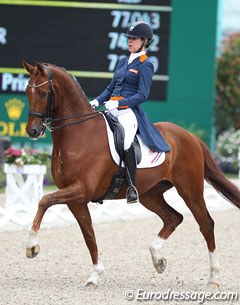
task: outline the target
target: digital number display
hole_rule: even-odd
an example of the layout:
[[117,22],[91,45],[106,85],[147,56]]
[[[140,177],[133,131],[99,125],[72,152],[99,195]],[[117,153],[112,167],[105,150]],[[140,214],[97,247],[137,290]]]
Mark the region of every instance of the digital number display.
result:
[[94,1],[89,2],[81,1],[33,1],[27,0],[18,5],[9,5],[10,1],[0,1],[0,54],[1,92],[7,93],[22,92],[24,78],[19,71],[22,59],[34,64],[38,61],[62,66],[76,76],[87,96],[92,97],[99,95],[105,88],[111,80],[113,73],[120,58],[128,54],[127,39],[124,35],[131,24],[138,20],[146,21],[153,27],[154,39],[149,49],[148,54],[154,65],[155,71],[150,100],[167,100],[169,37],[170,30],[171,0],[148,1],[140,0]]

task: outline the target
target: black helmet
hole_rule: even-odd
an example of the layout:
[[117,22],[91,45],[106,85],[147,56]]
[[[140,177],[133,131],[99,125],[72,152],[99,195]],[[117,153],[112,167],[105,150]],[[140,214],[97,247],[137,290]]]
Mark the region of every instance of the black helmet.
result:
[[127,37],[144,38],[151,40],[152,40],[153,36],[153,31],[149,24],[145,22],[141,21],[136,21],[138,22],[135,22],[130,26],[125,35]]

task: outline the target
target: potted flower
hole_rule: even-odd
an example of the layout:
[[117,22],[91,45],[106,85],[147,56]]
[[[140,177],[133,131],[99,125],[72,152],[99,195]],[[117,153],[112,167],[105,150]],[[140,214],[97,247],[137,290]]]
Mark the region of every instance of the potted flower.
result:
[[[46,152],[41,151],[34,149],[27,151],[24,149],[15,149],[11,147],[4,151],[4,162],[5,160],[4,171],[11,168],[11,171],[15,170],[15,171],[20,173],[28,171],[35,168],[35,172],[40,170],[42,172],[45,168],[46,170],[46,165],[49,164],[51,158],[49,154]],[[36,167],[32,167],[32,165],[39,165]]]
[[238,173],[238,171],[240,175],[240,130],[234,130],[234,128],[225,131],[221,134],[218,136],[216,148],[217,161],[222,170],[227,173]]
[[10,205],[18,203],[21,203],[25,205],[31,204],[39,201],[42,196],[43,190],[43,183],[44,175],[46,172],[46,165],[50,163],[51,156],[46,152],[33,149],[28,151],[24,149],[15,149],[11,147],[4,151],[4,171],[6,175],[6,205]]

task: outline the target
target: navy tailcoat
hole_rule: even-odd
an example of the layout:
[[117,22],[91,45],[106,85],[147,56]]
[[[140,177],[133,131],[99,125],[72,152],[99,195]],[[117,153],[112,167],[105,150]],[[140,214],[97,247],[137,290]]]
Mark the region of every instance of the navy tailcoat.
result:
[[114,97],[121,97],[118,109],[132,108],[136,116],[138,123],[138,132],[144,143],[151,149],[158,152],[165,151],[165,152],[170,150],[170,148],[159,132],[149,119],[146,114],[140,106],[140,104],[146,101],[149,95],[154,71],[153,65],[146,55],[142,55],[132,61],[129,65],[127,56],[120,60],[117,66],[112,80],[105,90],[96,98],[100,105]]

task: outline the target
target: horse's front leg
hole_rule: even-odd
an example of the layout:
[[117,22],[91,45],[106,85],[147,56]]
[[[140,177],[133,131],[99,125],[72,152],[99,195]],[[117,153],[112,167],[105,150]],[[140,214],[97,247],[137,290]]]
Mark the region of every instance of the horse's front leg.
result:
[[92,224],[91,216],[89,212],[88,206],[86,204],[76,205],[72,204],[67,206],[69,207],[69,208],[73,214],[77,221],[80,227],[85,241],[90,253],[92,259],[93,265],[93,271],[89,278],[85,281],[85,286],[91,286],[95,287],[98,286],[98,281],[100,276],[104,271],[104,266],[99,257],[97,245],[95,235]]
[[33,258],[39,253],[40,249],[37,239],[37,235],[40,228],[43,217],[48,208],[56,204],[65,204],[76,201],[77,202],[84,202],[85,198],[85,193],[84,188],[79,186],[80,185],[75,186],[73,185],[60,190],[48,195],[43,196],[38,205],[38,209],[29,233],[28,239],[26,247],[26,256],[29,258]]

